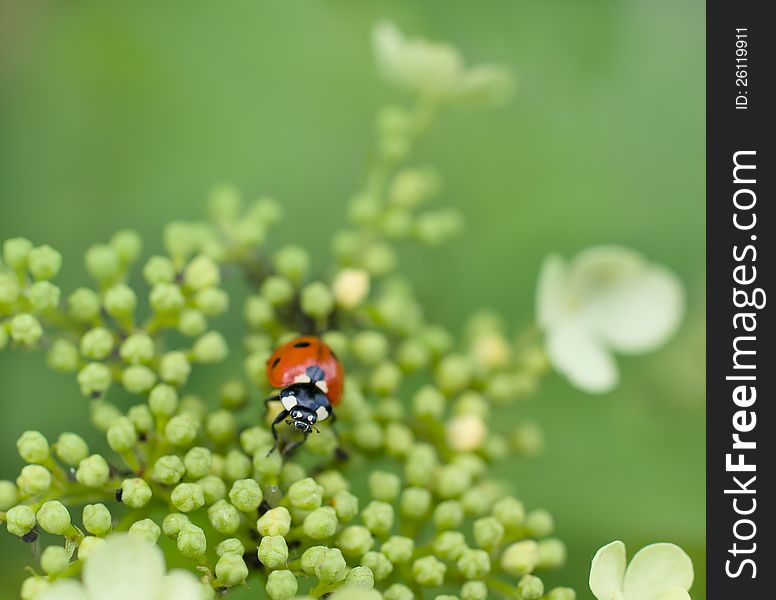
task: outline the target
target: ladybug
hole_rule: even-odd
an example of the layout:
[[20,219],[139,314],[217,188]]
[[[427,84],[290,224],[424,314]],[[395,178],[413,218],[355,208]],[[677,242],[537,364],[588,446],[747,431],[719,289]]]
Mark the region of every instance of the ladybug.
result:
[[282,405],[283,409],[273,421],[272,428],[275,444],[270,453],[279,445],[279,439],[276,427],[282,420],[303,434],[303,439],[287,447],[285,453],[302,443],[313,430],[318,431],[314,424],[331,418],[332,426],[336,418],[332,408],[341,401],[344,379],[344,370],[341,363],[329,346],[316,336],[301,336],[279,346],[267,361],[266,368],[267,379],[273,387],[282,389],[265,400],[265,405],[272,401],[279,401]]

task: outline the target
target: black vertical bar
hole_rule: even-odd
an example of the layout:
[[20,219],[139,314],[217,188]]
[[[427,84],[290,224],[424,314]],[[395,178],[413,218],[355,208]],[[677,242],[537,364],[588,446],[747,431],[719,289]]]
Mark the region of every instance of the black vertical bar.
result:
[[776,30],[766,8],[773,8],[763,0],[710,0],[707,4],[707,582],[708,600],[740,600],[773,598],[774,546],[776,539],[773,514],[776,509],[774,473],[776,428],[774,417],[776,365],[770,346],[776,342],[767,293],[776,293],[774,283],[774,177],[774,131],[772,113],[776,108],[773,83]]

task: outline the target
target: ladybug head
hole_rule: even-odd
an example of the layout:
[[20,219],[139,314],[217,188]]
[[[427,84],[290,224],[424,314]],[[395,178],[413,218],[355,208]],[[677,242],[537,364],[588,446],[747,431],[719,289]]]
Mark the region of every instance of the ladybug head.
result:
[[314,426],[316,422],[317,418],[315,413],[301,406],[297,406],[290,411],[289,414],[291,418],[287,421],[287,424],[291,425],[296,429],[305,434],[309,434],[313,429],[318,430]]

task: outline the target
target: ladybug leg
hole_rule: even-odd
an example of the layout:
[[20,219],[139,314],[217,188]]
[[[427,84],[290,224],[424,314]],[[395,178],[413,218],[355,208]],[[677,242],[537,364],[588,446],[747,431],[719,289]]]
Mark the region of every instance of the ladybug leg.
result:
[[335,423],[337,419],[336,414],[332,411],[329,417],[330,427],[335,436],[337,443],[337,447],[335,450],[335,455],[337,459],[342,460],[347,460],[349,456],[346,450],[342,446],[340,435],[335,426]]
[[279,394],[274,394],[264,399],[263,404],[264,402],[264,411],[263,415],[266,419],[266,416],[269,410],[269,403],[273,401],[280,401],[280,398]]
[[267,456],[271,455],[277,448],[280,441],[276,428],[279,423],[281,423],[289,414],[288,410],[283,409],[277,416],[274,420],[271,426],[272,433],[274,438],[274,444],[270,451],[267,454]]
[[310,432],[305,432],[302,440],[297,440],[287,445],[284,449],[282,454],[284,459],[289,457],[295,450],[305,442]]

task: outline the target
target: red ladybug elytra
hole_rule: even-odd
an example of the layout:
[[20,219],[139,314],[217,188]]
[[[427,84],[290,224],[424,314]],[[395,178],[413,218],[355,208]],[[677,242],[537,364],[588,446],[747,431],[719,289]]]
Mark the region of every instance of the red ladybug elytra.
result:
[[344,379],[344,371],[342,365],[333,352],[320,338],[313,336],[303,336],[294,339],[280,346],[267,361],[266,370],[268,381],[273,387],[282,388],[278,393],[267,398],[265,402],[280,401],[283,408],[272,423],[272,430],[275,441],[274,451],[279,442],[276,426],[288,416],[287,424],[293,426],[304,435],[304,439],[286,448],[286,453],[305,440],[315,427],[316,423],[331,417],[332,425],[336,418],[332,408],[338,404],[342,395]]

